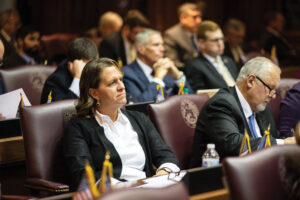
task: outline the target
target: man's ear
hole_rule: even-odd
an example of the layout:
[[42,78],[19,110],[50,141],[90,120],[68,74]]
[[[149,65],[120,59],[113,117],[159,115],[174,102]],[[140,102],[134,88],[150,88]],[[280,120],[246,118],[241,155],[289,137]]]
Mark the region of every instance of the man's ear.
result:
[[247,86],[248,88],[252,88],[254,85],[254,83],[256,79],[255,75],[251,74],[246,78],[247,80]]
[[146,49],[144,45],[138,45],[136,48],[137,52],[140,54],[144,55],[145,53],[145,49]]
[[205,48],[205,44],[204,46],[205,40],[203,39],[198,39],[197,42],[198,40],[198,45],[201,50],[204,50]]

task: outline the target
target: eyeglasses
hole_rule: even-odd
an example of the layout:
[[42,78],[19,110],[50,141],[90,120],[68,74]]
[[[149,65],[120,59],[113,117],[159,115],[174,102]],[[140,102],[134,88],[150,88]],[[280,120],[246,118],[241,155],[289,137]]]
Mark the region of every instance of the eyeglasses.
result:
[[273,89],[268,85],[261,79],[257,76],[256,77],[263,85],[269,89],[269,96],[273,97],[274,96],[276,95],[276,90]]
[[214,39],[207,39],[207,41],[214,42],[215,43],[220,42],[218,41],[224,42],[224,38],[216,38]]

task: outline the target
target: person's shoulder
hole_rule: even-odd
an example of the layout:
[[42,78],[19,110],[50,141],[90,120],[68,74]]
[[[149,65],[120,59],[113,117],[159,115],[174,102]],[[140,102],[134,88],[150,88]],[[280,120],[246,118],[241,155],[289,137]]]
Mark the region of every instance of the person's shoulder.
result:
[[182,28],[180,24],[178,23],[169,28],[164,32],[164,34],[170,36],[176,34],[180,31],[182,30]]
[[121,69],[123,72],[125,76],[131,76],[136,74],[136,71],[133,69],[139,65],[135,62],[134,62],[132,63],[121,68]]
[[121,39],[121,35],[120,31],[116,31],[118,32],[114,32],[104,38],[101,43],[103,42],[106,43],[113,43]]

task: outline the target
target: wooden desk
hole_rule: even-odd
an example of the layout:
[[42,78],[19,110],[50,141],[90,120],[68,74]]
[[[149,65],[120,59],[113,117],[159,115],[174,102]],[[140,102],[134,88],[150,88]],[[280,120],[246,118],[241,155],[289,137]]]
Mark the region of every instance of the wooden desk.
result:
[[209,191],[211,192],[202,193],[190,196],[190,200],[230,200],[230,198],[229,191],[226,189],[219,189],[221,190]]
[[23,161],[25,161],[25,153],[24,148],[23,137],[21,136],[15,136],[17,137],[12,137],[0,139],[0,164],[6,164],[18,162]]

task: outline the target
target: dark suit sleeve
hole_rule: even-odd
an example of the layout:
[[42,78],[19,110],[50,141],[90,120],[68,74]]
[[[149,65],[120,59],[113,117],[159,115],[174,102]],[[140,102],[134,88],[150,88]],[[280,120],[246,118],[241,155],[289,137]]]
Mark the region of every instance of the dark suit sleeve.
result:
[[[197,123],[196,132],[203,133],[203,131],[198,124],[201,120],[201,116],[205,118],[205,124],[202,124],[205,128],[206,133],[209,139],[215,142],[217,148],[223,155],[230,156],[235,156],[239,154],[240,147],[244,136],[245,126],[243,119],[243,113],[241,113],[238,107],[236,100],[231,96],[226,98],[224,93],[224,98],[222,98],[217,101],[215,101],[208,106],[206,108],[202,114],[199,118]],[[254,138],[250,137],[250,143],[251,149],[256,150],[261,138]]]
[[134,117],[138,120],[137,123],[141,126],[145,136],[147,147],[150,151],[150,156],[152,161],[154,165],[158,167],[163,164],[166,163],[173,163],[179,166],[179,164],[178,160],[175,155],[170,148],[164,143],[153,124],[152,123],[143,113],[135,112],[133,112],[137,115]]
[[95,169],[91,154],[89,150],[88,143],[89,138],[84,127],[82,125],[76,118],[75,120],[71,120],[68,124],[66,128],[65,133],[63,140],[63,154],[65,158],[65,162],[68,168],[71,180],[72,185],[71,185],[73,189],[76,189],[81,180],[85,170],[85,160],[88,160],[95,173],[96,180],[100,177],[100,172],[95,170]]
[[52,91],[52,95],[51,93],[52,98],[52,102],[60,100],[70,99],[74,99],[78,97],[74,94],[74,93],[64,86],[62,86],[61,81],[56,77],[50,76],[45,83],[42,93],[41,98],[41,104],[45,103],[47,102],[49,93]]

